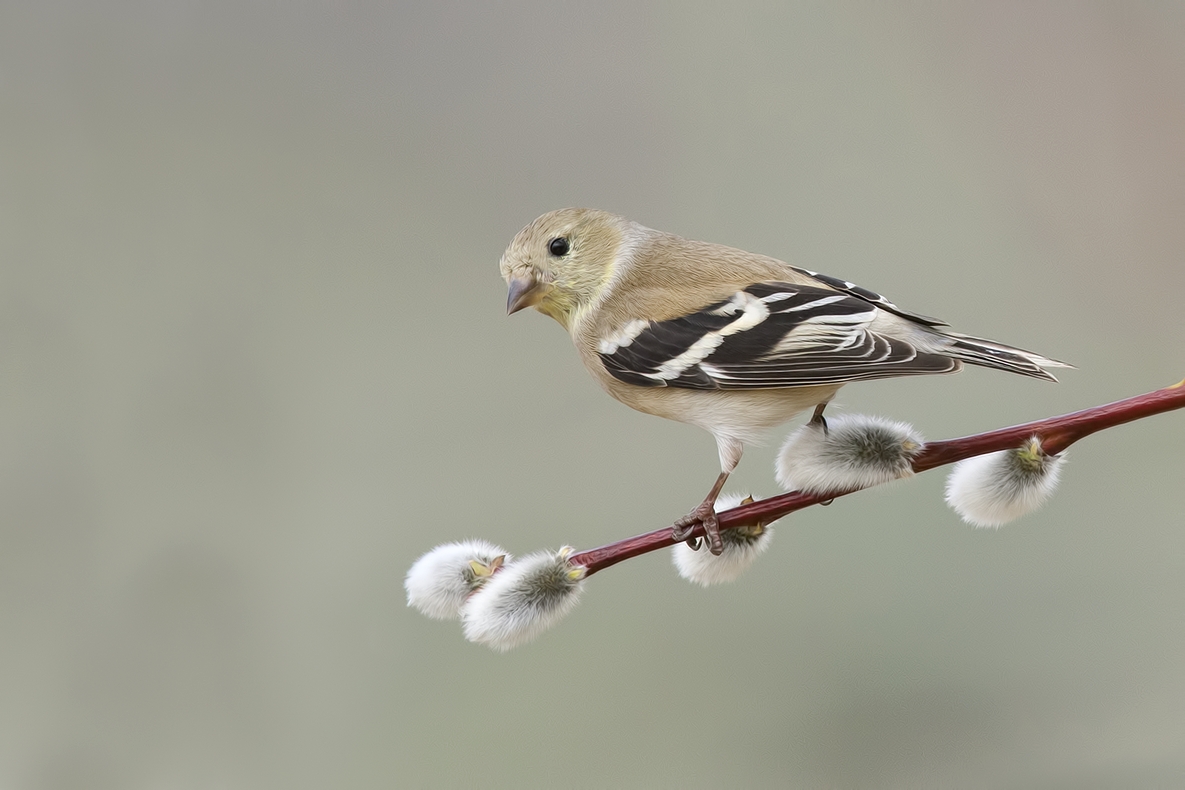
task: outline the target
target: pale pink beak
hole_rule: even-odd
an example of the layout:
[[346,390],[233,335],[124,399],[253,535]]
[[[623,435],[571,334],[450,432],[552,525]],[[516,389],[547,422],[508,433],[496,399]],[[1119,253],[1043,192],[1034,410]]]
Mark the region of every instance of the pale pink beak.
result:
[[544,295],[544,290],[541,283],[532,276],[511,278],[508,285],[507,314],[509,315],[538,303]]

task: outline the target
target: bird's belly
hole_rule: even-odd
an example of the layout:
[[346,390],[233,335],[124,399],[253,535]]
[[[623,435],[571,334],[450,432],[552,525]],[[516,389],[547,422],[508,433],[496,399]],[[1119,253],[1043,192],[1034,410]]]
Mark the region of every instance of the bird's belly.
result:
[[839,385],[753,390],[716,390],[710,391],[683,389],[672,387],[644,388],[627,385],[607,386],[611,396],[639,411],[698,426],[718,436],[729,436],[744,442],[755,442],[766,430],[786,422],[805,410],[830,399],[838,389]]

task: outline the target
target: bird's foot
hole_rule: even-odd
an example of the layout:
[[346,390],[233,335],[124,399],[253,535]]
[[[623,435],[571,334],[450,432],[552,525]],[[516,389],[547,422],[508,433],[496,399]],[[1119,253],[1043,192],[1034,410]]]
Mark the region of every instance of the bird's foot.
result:
[[720,555],[723,551],[723,541],[720,534],[719,523],[714,507],[714,501],[705,501],[685,516],[676,521],[672,528],[672,539],[676,541],[686,541],[687,545],[697,551],[699,547],[699,539],[690,536],[698,525],[703,527],[709,550],[714,555]]

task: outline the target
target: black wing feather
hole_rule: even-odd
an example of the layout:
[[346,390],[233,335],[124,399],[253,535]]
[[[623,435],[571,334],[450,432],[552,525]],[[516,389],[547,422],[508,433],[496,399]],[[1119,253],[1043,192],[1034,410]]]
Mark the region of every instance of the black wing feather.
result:
[[[818,385],[897,376],[952,372],[962,367],[958,361],[944,355],[922,351],[906,341],[867,330],[881,305],[874,301],[822,288],[771,282],[753,284],[729,300],[713,303],[687,315],[659,322],[650,322],[626,342],[608,345],[599,355],[607,371],[620,381],[640,386],[670,386],[701,390],[775,388]],[[750,319],[743,329],[737,321]],[[753,319],[765,311],[769,312],[754,323]]]
[[811,277],[831,287],[879,307],[889,312],[930,327],[949,326],[947,322],[920,314],[904,310],[898,307],[882,295],[863,287],[836,277],[811,271],[791,265],[792,270]]

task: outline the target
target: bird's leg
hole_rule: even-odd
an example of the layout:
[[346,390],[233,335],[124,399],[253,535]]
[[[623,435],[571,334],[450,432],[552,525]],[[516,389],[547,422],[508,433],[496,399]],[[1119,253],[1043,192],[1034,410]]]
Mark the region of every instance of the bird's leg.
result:
[[722,472],[702,503],[685,516],[676,521],[672,529],[672,539],[678,541],[687,540],[690,547],[698,549],[698,541],[692,546],[690,535],[697,525],[703,525],[709,549],[714,556],[723,553],[723,543],[715,510],[715,503],[730,473]]
[[[809,422],[812,424],[820,424],[825,437],[828,433],[828,425],[823,413],[829,401],[825,401],[816,405],[812,418]],[[829,505],[835,500],[829,499],[819,503],[823,506]]]
[[823,431],[824,435],[827,435],[828,429],[827,422],[823,413],[829,401],[825,401],[816,405],[813,415],[809,422],[812,424],[820,425]]

